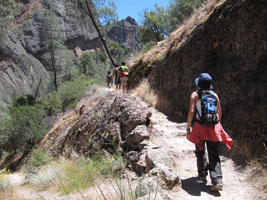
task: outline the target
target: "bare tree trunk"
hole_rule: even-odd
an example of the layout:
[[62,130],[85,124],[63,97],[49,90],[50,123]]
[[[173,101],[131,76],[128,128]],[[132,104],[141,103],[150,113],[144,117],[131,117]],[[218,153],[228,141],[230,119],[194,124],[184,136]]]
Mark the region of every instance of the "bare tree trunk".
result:
[[41,77],[37,86],[34,96],[34,100],[36,100],[37,96],[38,95],[40,86],[42,81],[42,77]]
[[106,44],[106,42],[101,33],[95,20],[89,5],[88,0],[85,0],[86,8],[84,8],[82,3],[81,0],[77,0],[78,3],[81,8],[90,18],[91,19],[94,26],[99,35],[100,38],[102,42],[106,52],[113,66],[115,66],[115,63],[110,53]]
[[50,44],[49,49],[50,47],[51,64],[54,76],[54,84],[56,92],[58,90],[57,79],[57,72],[55,64],[55,60],[54,47],[52,36],[50,34]]

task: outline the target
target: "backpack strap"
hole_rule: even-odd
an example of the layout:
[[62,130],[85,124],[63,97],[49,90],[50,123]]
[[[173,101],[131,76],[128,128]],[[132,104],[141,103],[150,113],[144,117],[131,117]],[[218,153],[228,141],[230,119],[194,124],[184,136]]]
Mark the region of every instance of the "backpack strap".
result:
[[[201,100],[202,94],[202,90],[196,90],[197,93],[199,97],[199,100]],[[197,107],[195,108],[196,112],[201,119],[200,113],[198,111]],[[197,119],[194,119],[198,122],[201,123],[201,121]]]
[[209,90],[209,93],[212,95],[214,95],[215,92],[213,90]]

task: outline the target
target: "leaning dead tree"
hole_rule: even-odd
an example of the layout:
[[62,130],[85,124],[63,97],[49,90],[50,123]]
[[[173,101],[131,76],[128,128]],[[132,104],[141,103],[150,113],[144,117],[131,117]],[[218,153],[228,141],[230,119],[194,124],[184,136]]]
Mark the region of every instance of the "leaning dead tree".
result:
[[99,29],[93,14],[92,11],[91,7],[89,6],[91,6],[89,2],[89,0],[77,0],[78,3],[80,8],[82,9],[85,14],[89,16],[96,30],[97,31],[102,42],[106,52],[113,66],[115,65],[115,63],[110,53],[105,40],[100,31],[100,29]]

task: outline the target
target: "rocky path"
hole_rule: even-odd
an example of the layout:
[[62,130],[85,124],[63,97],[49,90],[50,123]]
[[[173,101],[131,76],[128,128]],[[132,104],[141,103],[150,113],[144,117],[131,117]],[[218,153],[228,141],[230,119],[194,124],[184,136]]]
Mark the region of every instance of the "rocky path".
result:
[[152,142],[158,146],[165,147],[166,149],[171,155],[175,161],[177,173],[181,179],[182,187],[173,189],[169,195],[172,199],[195,200],[210,200],[215,199],[234,200],[238,199],[242,200],[261,199],[265,199],[263,195],[258,193],[252,180],[252,169],[236,165],[234,161],[229,157],[221,156],[221,160],[223,173],[223,180],[224,186],[223,191],[215,192],[210,191],[211,183],[209,177],[207,185],[197,182],[197,175],[196,160],[194,152],[194,145],[186,139],[185,135],[186,123],[176,123],[172,122],[163,114],[152,108],[152,117],[153,127],[160,132],[156,135],[152,136]]
[[[253,181],[252,177],[254,173],[252,167],[245,167],[241,165],[237,165],[231,158],[230,154],[228,152],[228,156],[221,156],[221,161],[222,165],[224,186],[223,191],[215,192],[210,191],[211,184],[208,176],[208,184],[198,183],[196,176],[197,176],[196,159],[194,153],[194,145],[187,140],[185,136],[186,123],[176,123],[169,120],[167,116],[153,108],[150,108],[152,113],[151,122],[153,125],[152,134],[149,140],[156,146],[164,148],[169,154],[175,162],[175,171],[179,176],[181,180],[181,185],[177,185],[173,189],[168,191],[168,195],[172,200],[176,200],[180,199],[185,200],[211,200],[215,199],[230,200],[262,200],[267,199],[266,197],[264,198],[263,192],[258,190]],[[41,199],[52,199],[96,199],[90,197],[95,196],[99,196],[99,194],[92,195],[101,186],[101,182],[97,188],[88,188],[88,190],[84,191],[81,198],[81,194],[73,194],[61,197],[55,191],[41,191],[43,192],[36,191],[32,188],[19,187],[17,192],[22,199]],[[23,176],[20,174],[15,174],[10,177],[12,185],[23,185]],[[134,188],[138,181],[137,177],[131,180],[131,184]],[[160,198],[156,198],[156,200],[160,200]],[[145,199],[150,200],[155,198]],[[105,184],[104,187],[108,187]]]

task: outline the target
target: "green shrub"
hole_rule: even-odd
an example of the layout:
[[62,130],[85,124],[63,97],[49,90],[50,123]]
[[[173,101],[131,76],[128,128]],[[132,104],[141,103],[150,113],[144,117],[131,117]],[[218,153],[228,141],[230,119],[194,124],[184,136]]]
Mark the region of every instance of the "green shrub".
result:
[[46,153],[40,148],[37,148],[33,150],[29,159],[28,160],[27,165],[33,167],[38,167],[49,164],[52,160],[53,160],[51,156],[50,156]]
[[89,87],[93,82],[93,80],[87,80],[85,76],[80,76],[80,77],[75,79],[72,81],[65,82],[65,84],[59,87],[58,92],[59,97],[62,103],[61,104],[61,110],[64,111],[69,108],[74,108],[80,99],[85,93],[89,88]]
[[22,106],[27,105],[32,106],[36,103],[35,98],[31,95],[24,95],[26,96],[16,97],[13,101],[13,106]]
[[152,47],[156,45],[156,42],[155,41],[151,41],[147,43],[143,46],[142,53],[145,53],[149,51]]
[[108,178],[116,176],[117,172],[113,170],[114,162],[116,161],[120,162],[123,160],[119,157],[117,156],[107,159],[108,158],[99,157],[73,163],[74,162],[68,162],[65,166],[65,177],[61,182],[60,190],[63,195],[66,194],[73,192],[78,192],[90,186],[91,186],[95,185],[97,178],[104,177],[104,178]]
[[25,106],[12,106],[9,111],[9,117],[6,118],[0,121],[0,146],[3,150],[16,152],[19,148],[26,144],[32,146],[42,138],[47,130],[41,123],[41,121],[45,115],[44,111],[40,107],[36,106]]
[[100,51],[94,51],[96,52],[91,52],[85,53],[81,59],[80,66],[79,64],[80,74],[83,74],[88,77],[95,80],[96,83],[102,85],[104,82],[105,84],[105,79],[107,71],[106,56],[104,52]]
[[60,97],[57,92],[52,92],[54,93],[49,94],[40,101],[40,103],[43,107],[46,112],[46,115],[49,116],[55,115],[61,110],[62,106],[62,102],[60,98]]

